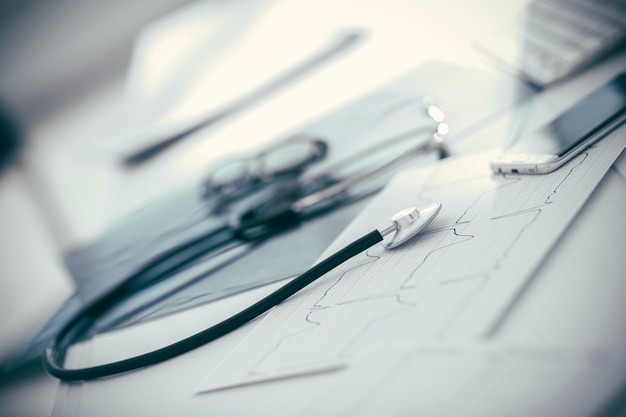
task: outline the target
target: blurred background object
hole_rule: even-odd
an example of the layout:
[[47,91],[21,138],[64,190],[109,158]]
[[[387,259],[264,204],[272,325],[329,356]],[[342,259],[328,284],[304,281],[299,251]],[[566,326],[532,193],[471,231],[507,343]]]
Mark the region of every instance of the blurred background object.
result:
[[182,5],[191,0],[156,0],[148,2],[126,2],[115,0],[110,2],[61,0],[53,2],[34,0],[6,0],[0,3],[0,89],[0,95],[12,108],[21,124],[33,124],[96,86],[118,78],[126,72],[135,38],[145,24]]
[[480,41],[477,46],[505,68],[516,73],[528,81],[542,87],[562,80],[592,66],[623,45],[626,39],[626,2],[619,0],[535,0],[528,2],[522,13],[509,20],[499,29]]

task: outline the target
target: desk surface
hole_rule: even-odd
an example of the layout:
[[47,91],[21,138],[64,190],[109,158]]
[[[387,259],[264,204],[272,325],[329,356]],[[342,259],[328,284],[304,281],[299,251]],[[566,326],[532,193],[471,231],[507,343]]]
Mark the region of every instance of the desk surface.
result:
[[[625,338],[621,321],[625,310],[623,296],[626,286],[621,271],[614,267],[626,242],[622,233],[615,234],[615,222],[598,220],[617,218],[626,206],[626,180],[614,167],[609,172],[569,229],[513,307],[491,343],[522,347],[528,343],[546,346],[594,347],[610,346],[623,353]],[[130,414],[168,415],[183,411],[187,415],[205,415],[207,410],[222,415],[246,415],[253,408],[258,415],[307,415],[304,406],[311,404],[313,397],[322,401],[329,388],[350,384],[350,379],[342,379],[346,373],[340,372],[272,382],[213,393],[193,394],[199,383],[246,335],[253,325],[249,325],[207,346],[162,364],[124,376],[76,385],[60,385],[54,416]],[[98,349],[111,349],[113,355],[119,339],[130,345],[129,340],[140,340],[163,328],[177,329],[184,333],[206,326],[256,299],[267,290],[260,289],[220,302],[211,304],[159,322],[129,329],[99,343],[93,356],[103,358],[109,355]],[[622,366],[617,374],[593,382],[604,387],[603,396],[611,395],[625,377]],[[586,404],[596,409],[598,397]],[[618,163],[623,167],[626,162],[625,154]],[[584,416],[588,410],[584,410],[577,410]],[[394,408],[390,406],[389,414],[393,415]],[[605,246],[597,242],[611,242]],[[375,364],[371,372],[377,372]]]
[[[96,235],[114,218],[197,175],[208,160],[197,156],[210,154],[218,143],[227,143],[253,132],[261,141],[299,125],[433,59],[459,63],[493,71],[475,55],[469,41],[490,31],[504,16],[515,13],[521,2],[504,3],[484,0],[480,2],[399,3],[376,2],[367,7],[348,1],[331,5],[312,1],[297,10],[286,6],[272,18],[278,19],[282,13],[313,19],[331,17],[335,24],[363,24],[371,30],[371,43],[359,53],[280,94],[230,124],[225,124],[208,140],[198,137],[181,145],[137,170],[122,171],[116,161],[85,141],[83,132],[94,132],[115,117],[113,110],[121,98],[118,81],[110,85],[32,131],[32,143],[26,155],[26,172],[18,172],[17,188],[35,189],[35,204],[27,197],[29,207],[41,208],[49,230],[40,224],[29,241],[47,241],[36,256],[43,261],[31,274],[55,269],[54,287],[59,291],[47,308],[54,309],[72,289],[55,254],[62,248]],[[623,156],[618,169],[612,169],[512,310],[496,340],[513,343],[534,340],[579,344],[592,343],[623,347],[626,340],[619,318],[624,316],[624,282],[619,274],[624,265],[620,248],[625,247],[625,233],[615,233],[615,222],[626,209],[626,182]],[[208,396],[192,394],[196,385],[249,330],[250,325],[210,345],[163,364],[118,378],[77,385],[60,385],[57,394],[55,382],[45,377],[24,380],[4,385],[0,397],[10,413],[18,416],[29,395],[44,398],[40,411],[52,406],[56,394],[53,415],[169,415],[183,411],[186,415],[205,415],[208,409],[220,415],[245,415],[253,404],[255,409],[288,414],[309,400],[310,390],[318,390],[327,383],[323,375],[224,392]],[[537,101],[539,119],[558,112],[623,69],[623,57],[609,62],[549,91]],[[250,301],[267,289],[260,289],[222,302],[204,306],[185,315],[167,318],[163,325],[178,325],[176,320],[204,325]],[[508,121],[500,120],[458,146],[458,152],[464,153],[501,145]],[[277,393],[289,388],[293,394],[277,409],[275,403]],[[41,219],[36,212],[18,217],[32,225],[32,218]],[[153,331],[149,326],[136,334]],[[13,263],[16,271],[22,266]]]

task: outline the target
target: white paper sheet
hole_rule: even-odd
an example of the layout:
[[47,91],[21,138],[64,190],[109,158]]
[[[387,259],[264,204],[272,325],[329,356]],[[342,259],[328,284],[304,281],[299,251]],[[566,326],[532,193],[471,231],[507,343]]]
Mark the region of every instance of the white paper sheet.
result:
[[327,416],[455,416],[582,416],[592,415],[606,401],[611,389],[606,386],[617,381],[611,378],[614,369],[623,369],[624,357],[614,351],[603,349],[577,349],[498,345],[487,346],[423,346],[410,350],[391,350],[372,352],[354,363],[341,379],[335,379],[307,405],[300,417]]
[[492,175],[488,168],[489,154],[481,154],[450,161],[427,168],[402,174],[352,223],[329,249],[327,254],[375,227],[382,228],[393,213],[407,206],[434,200],[442,202],[443,210],[424,235],[403,247],[388,252],[376,246],[337,269],[271,311],[248,336],[197,388],[200,392],[343,367],[366,350],[379,347],[410,348],[423,343],[470,343],[488,338],[504,313],[626,145],[626,130],[621,128],[556,172],[541,176],[512,176]]

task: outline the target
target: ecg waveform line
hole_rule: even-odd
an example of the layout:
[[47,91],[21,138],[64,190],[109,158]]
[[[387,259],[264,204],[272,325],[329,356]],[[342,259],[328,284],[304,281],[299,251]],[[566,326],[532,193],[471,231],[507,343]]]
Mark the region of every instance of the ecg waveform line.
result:
[[[452,226],[440,227],[426,234],[428,237],[441,236],[434,248],[420,257],[420,261],[398,287],[381,293],[371,293],[366,296],[333,303],[324,303],[342,282],[346,281],[346,275],[354,275],[358,269],[361,277],[366,275],[377,262],[381,260],[381,255],[373,255],[371,251],[366,252],[366,260],[346,269],[329,285],[324,290],[321,296],[312,305],[304,318],[305,327],[284,336],[278,340],[274,347],[267,351],[250,370],[250,376],[265,373],[266,365],[277,363],[271,357],[281,351],[286,344],[306,334],[309,339],[311,334],[323,325],[323,319],[314,318],[323,312],[326,317],[329,310],[350,306],[359,303],[367,303],[384,298],[390,299],[403,309],[394,310],[388,307],[384,313],[369,318],[361,323],[359,331],[353,333],[351,337],[329,351],[331,357],[344,357],[355,346],[377,325],[399,316],[408,314],[419,305],[418,301],[412,300],[414,290],[419,289],[419,283],[413,282],[421,269],[437,252],[468,242],[475,238],[475,234],[460,232],[459,227],[468,227],[478,216],[480,209],[475,210],[487,196],[502,188],[517,185],[521,178],[507,178],[503,176],[481,192],[465,208]],[[434,331],[433,336],[437,338],[445,337],[446,331],[471,304],[472,299],[485,287],[494,270],[501,269],[501,263],[507,257],[510,250],[523,234],[535,221],[541,211],[533,208],[535,216],[519,228],[513,239],[487,271],[467,276],[461,276],[446,280],[442,285],[458,285],[471,278],[480,281],[480,285],[472,285],[470,290],[460,296],[456,304],[449,308],[449,312],[442,321],[444,324]],[[545,200],[549,205],[562,184],[570,177],[571,171]],[[466,187],[470,183],[483,181],[483,178],[471,178],[467,180],[456,182],[455,186]],[[354,279],[342,289],[344,294],[350,293],[360,280]],[[490,217],[490,221],[524,215],[526,211],[510,213],[505,217],[501,216]],[[443,243],[451,232],[454,237],[449,243]],[[424,191],[417,198],[426,199]],[[418,246],[421,241],[416,241],[411,246]],[[473,209],[475,213],[467,219]]]
[[289,340],[303,333],[311,331],[322,324],[321,322],[312,320],[311,316],[317,312],[331,308],[331,305],[321,305],[322,301],[328,296],[329,292],[341,282],[345,275],[351,271],[370,265],[380,258],[379,256],[371,255],[369,250],[365,252],[365,256],[371,259],[367,261],[354,266],[348,269],[337,278],[333,283],[328,286],[322,294],[313,304],[306,316],[304,320],[309,326],[308,326],[282,338],[277,342],[273,348],[260,358],[260,360],[251,368],[250,373],[252,375],[256,375],[264,373],[261,370],[263,362],[272,354],[277,351]]
[[[457,219],[454,226],[440,227],[426,234],[431,236],[451,231],[455,238],[451,243],[441,244],[445,237],[441,238],[435,248],[428,252],[400,285],[399,287],[380,293],[369,294],[364,297],[355,298],[330,304],[323,303],[340,283],[344,281],[347,275],[367,265],[370,266],[361,275],[366,275],[372,265],[380,260],[380,256],[372,255],[371,251],[366,252],[367,261],[352,266],[340,274],[336,280],[324,289],[321,297],[317,299],[309,310],[304,319],[309,326],[287,335],[280,339],[273,348],[269,350],[251,370],[251,374],[258,374],[266,361],[283,347],[286,342],[310,332],[322,326],[322,320],[312,318],[318,313],[330,309],[387,298],[395,299],[396,305],[414,309],[418,304],[410,299],[411,295],[409,290],[414,290],[418,285],[417,283],[409,284],[415,277],[420,269],[434,253],[469,241],[475,237],[473,234],[467,234],[457,231],[458,226],[464,226],[469,224],[477,217],[476,213],[468,220],[464,220],[472,209],[479,205],[481,201],[489,194],[501,188],[513,185],[519,182],[519,178],[502,178],[502,182],[497,182],[487,189],[478,194]],[[457,284],[465,279],[480,277],[481,284],[460,300],[457,308],[453,308],[453,313],[447,316],[445,328],[451,326],[466,307],[470,306],[472,298],[485,286],[490,276],[489,272],[481,274],[446,280],[442,285],[450,285]],[[345,356],[347,351],[353,346],[376,324],[405,313],[405,308],[397,311],[388,312],[367,321],[362,325],[362,330],[354,335],[342,348],[335,352],[333,356]],[[462,186],[482,178],[472,178],[458,183]],[[359,281],[355,279],[344,292],[350,292]],[[445,330],[440,329],[436,332],[438,337],[444,337]],[[499,268],[499,258],[493,268]],[[527,228],[528,224],[521,229]]]
[[[587,197],[615,158],[611,146],[600,151],[589,150],[555,173],[539,176],[473,175],[471,169],[485,163],[478,158],[454,161],[456,171],[428,170],[425,175],[413,174],[395,185],[399,189],[416,184],[424,184],[414,196],[419,200],[432,197],[442,202],[443,210],[432,229],[417,241],[384,255],[373,248],[364,256],[353,258],[327,285],[309,289],[299,297],[299,301],[283,308],[279,306],[257,327],[241,347],[241,351],[251,353],[244,345],[253,346],[256,339],[265,344],[241,365],[226,361],[212,375],[210,386],[220,386],[214,375],[232,375],[235,367],[238,381],[245,381],[251,370],[261,370],[274,378],[305,363],[327,363],[356,353],[360,347],[383,341],[437,340],[456,330],[478,336],[501,315],[548,248],[556,230],[562,231],[574,216],[581,199]],[[380,208],[373,208],[359,219],[367,222]],[[616,140],[612,147],[625,147]],[[594,164],[607,165],[592,170]],[[309,327],[303,332],[302,323]],[[541,238],[547,232],[551,237]]]

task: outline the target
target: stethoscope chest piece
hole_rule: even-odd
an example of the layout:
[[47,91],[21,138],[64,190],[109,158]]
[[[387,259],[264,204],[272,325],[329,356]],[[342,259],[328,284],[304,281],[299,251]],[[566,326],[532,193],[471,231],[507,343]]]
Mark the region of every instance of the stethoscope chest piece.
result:
[[419,208],[415,207],[409,207],[397,213],[391,217],[392,225],[388,228],[380,232],[383,237],[383,246],[387,249],[392,249],[404,243],[421,232],[432,222],[441,210],[441,203],[434,202]]

